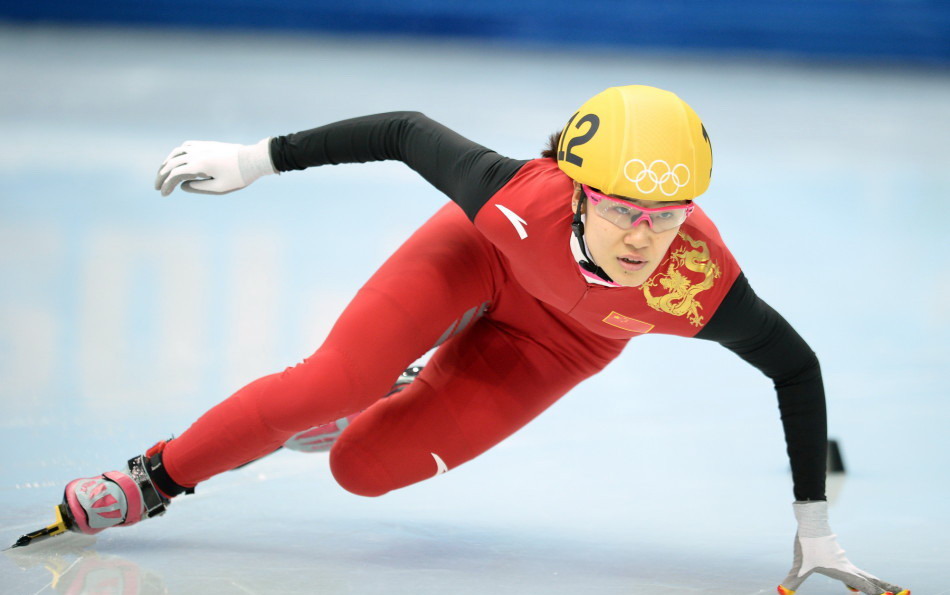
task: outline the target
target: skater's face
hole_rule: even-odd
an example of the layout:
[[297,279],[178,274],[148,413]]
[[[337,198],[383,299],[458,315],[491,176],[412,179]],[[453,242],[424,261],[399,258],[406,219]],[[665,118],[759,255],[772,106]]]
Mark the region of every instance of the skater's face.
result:
[[[679,230],[680,225],[656,232],[657,224],[652,228],[645,218],[629,229],[625,229],[600,215],[596,208],[588,208],[590,201],[584,201],[581,212],[586,214],[585,235],[590,255],[598,266],[602,268],[614,282],[624,286],[635,287],[645,282],[656,270],[664,258]],[[648,209],[667,207],[676,204],[686,204],[686,201],[672,202],[662,202],[623,198],[634,205]],[[585,195],[580,183],[575,182],[571,208],[576,211],[578,203]]]

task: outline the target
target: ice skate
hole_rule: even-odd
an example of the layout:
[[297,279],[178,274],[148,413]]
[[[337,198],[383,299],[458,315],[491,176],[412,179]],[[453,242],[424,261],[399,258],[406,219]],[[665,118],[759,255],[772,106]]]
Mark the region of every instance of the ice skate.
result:
[[[343,430],[353,422],[362,412],[358,412],[332,422],[305,430],[294,435],[284,443],[284,447],[291,450],[308,453],[329,451]],[[413,366],[408,368],[399,376],[390,390],[383,398],[391,396],[403,390],[412,383],[422,370],[424,366]]]
[[[63,502],[53,509],[55,519],[52,524],[22,536],[10,548],[21,547],[70,531],[92,536],[110,527],[127,527],[147,518],[163,514],[168,506],[169,498],[161,493],[152,481],[148,471],[151,465],[161,465],[161,457],[147,458],[147,454],[131,458],[122,471],[109,471],[99,476],[75,479],[67,484],[63,494]],[[160,452],[165,443],[159,442],[150,452]]]
[[150,450],[155,456],[142,455],[132,458],[122,470],[107,472],[97,477],[81,478],[69,482],[65,489],[62,503],[54,508],[55,521],[42,529],[23,535],[12,547],[22,547],[41,540],[70,531],[87,535],[94,535],[110,527],[132,525],[144,519],[163,514],[171,500],[154,485],[148,469],[161,465],[161,459],[159,455],[165,443],[161,442]]
[[130,459],[124,470],[107,472],[97,477],[76,479],[66,485],[62,507],[70,525],[69,530],[89,535],[96,534],[107,528],[118,526],[130,526],[146,518],[163,514],[170,500],[154,486],[148,472],[148,462],[143,455]]

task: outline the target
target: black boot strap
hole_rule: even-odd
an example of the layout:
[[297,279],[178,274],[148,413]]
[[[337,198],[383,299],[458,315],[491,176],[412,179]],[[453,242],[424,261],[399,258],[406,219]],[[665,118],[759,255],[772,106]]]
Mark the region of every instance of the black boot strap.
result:
[[145,515],[148,518],[163,514],[166,510],[168,502],[158,491],[152,481],[146,467],[146,461],[144,455],[140,455],[129,460],[128,465],[130,472],[130,476],[137,485],[142,493]]

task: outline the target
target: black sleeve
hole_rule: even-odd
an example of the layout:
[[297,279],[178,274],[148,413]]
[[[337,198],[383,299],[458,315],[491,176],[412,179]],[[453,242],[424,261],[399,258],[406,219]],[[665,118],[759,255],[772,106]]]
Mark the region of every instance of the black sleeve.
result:
[[824,500],[827,453],[827,424],[825,398],[818,358],[801,337],[785,319],[755,294],[744,275],[740,275],[712,318],[695,337],[718,342],[761,371],[774,382],[794,481],[794,493],[796,500]]
[[272,160],[278,172],[297,170],[320,165],[390,160],[403,161],[460,206],[473,221],[480,208],[527,162],[507,158],[465,138],[418,112],[391,112],[346,120],[309,130],[272,138],[270,149]]

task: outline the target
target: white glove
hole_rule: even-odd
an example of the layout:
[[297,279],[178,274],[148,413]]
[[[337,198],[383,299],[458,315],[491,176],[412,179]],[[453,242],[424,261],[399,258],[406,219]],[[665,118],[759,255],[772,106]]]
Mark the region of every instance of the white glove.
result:
[[802,582],[813,573],[818,573],[843,582],[849,589],[869,595],[910,595],[910,591],[888,583],[855,567],[845,556],[845,552],[838,544],[828,522],[828,506],[826,501],[811,501],[807,502],[795,502],[793,506],[798,525],[798,530],[795,540],[793,566],[787,577],[778,588],[778,592],[783,595],[793,595]]
[[223,194],[246,187],[261,176],[277,173],[271,161],[269,147],[271,138],[266,138],[254,145],[244,145],[211,141],[187,141],[172,151],[160,167],[155,182],[155,189],[161,191],[162,196],[168,196],[179,183],[183,190],[194,193],[215,194]]

